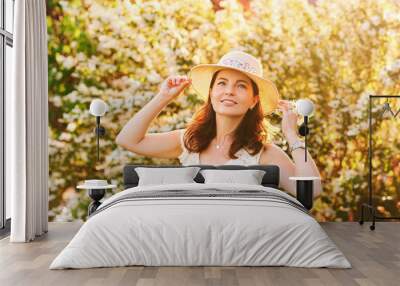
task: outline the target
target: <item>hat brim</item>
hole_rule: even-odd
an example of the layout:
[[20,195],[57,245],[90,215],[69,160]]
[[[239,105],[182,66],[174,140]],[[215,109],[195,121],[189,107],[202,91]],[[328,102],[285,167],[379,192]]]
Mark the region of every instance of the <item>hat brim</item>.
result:
[[189,76],[192,80],[192,86],[195,91],[203,100],[207,100],[209,94],[209,90],[212,77],[215,72],[219,70],[226,69],[230,69],[238,71],[246,75],[250,78],[257,84],[259,91],[259,96],[261,105],[263,109],[264,114],[266,115],[271,113],[277,108],[280,97],[279,93],[276,87],[273,82],[267,79],[258,76],[252,73],[244,71],[240,69],[229,66],[220,65],[216,64],[201,64],[192,68],[189,73]]

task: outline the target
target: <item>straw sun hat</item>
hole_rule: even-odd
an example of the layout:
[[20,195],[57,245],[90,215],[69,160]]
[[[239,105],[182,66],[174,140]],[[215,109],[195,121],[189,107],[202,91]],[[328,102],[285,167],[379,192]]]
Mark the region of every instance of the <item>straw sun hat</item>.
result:
[[259,60],[251,55],[241,51],[232,51],[224,55],[217,64],[201,64],[193,67],[189,72],[189,76],[192,80],[192,86],[194,89],[203,100],[207,100],[211,81],[213,75],[216,71],[228,68],[242,72],[254,81],[258,87],[259,91],[259,96],[262,107],[265,114],[268,114],[277,108],[278,101],[280,98],[278,91],[273,82],[268,79],[263,77],[263,71],[261,63]]

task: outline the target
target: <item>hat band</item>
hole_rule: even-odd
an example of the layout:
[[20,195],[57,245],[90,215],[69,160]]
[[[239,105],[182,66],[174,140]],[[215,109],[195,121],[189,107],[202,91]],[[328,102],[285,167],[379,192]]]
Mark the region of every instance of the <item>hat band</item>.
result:
[[221,62],[221,64],[228,66],[229,66],[244,70],[244,71],[249,72],[254,74],[258,74],[257,69],[251,66],[250,65],[250,64],[246,62],[244,63],[236,59],[223,59]]

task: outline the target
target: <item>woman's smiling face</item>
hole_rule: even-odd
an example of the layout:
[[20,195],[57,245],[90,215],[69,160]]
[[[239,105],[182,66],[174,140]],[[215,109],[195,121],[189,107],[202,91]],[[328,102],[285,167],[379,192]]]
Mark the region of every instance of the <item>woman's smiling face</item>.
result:
[[230,69],[224,69],[219,72],[211,90],[210,93],[211,102],[215,112],[218,114],[229,116],[244,116],[248,110],[256,105],[259,99],[257,95],[254,95],[251,79],[244,74],[238,71]]

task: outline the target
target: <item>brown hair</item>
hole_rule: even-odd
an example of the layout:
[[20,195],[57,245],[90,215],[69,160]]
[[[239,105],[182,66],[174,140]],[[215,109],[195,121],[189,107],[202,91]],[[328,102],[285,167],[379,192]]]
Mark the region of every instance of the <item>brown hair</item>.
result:
[[[263,112],[260,102],[259,100],[253,109],[249,109],[236,129],[234,133],[234,139],[229,151],[229,157],[233,159],[238,159],[235,155],[240,149],[244,148],[252,155],[257,154],[262,148],[267,136],[267,133],[263,124]],[[207,148],[212,140],[216,135],[216,115],[211,103],[210,95],[207,101],[196,113],[192,121],[187,128],[184,137],[184,145],[189,152],[199,153]],[[259,96],[259,89],[253,80],[251,80],[254,96]],[[218,70],[213,76],[210,85],[210,89],[212,88],[219,72]]]

